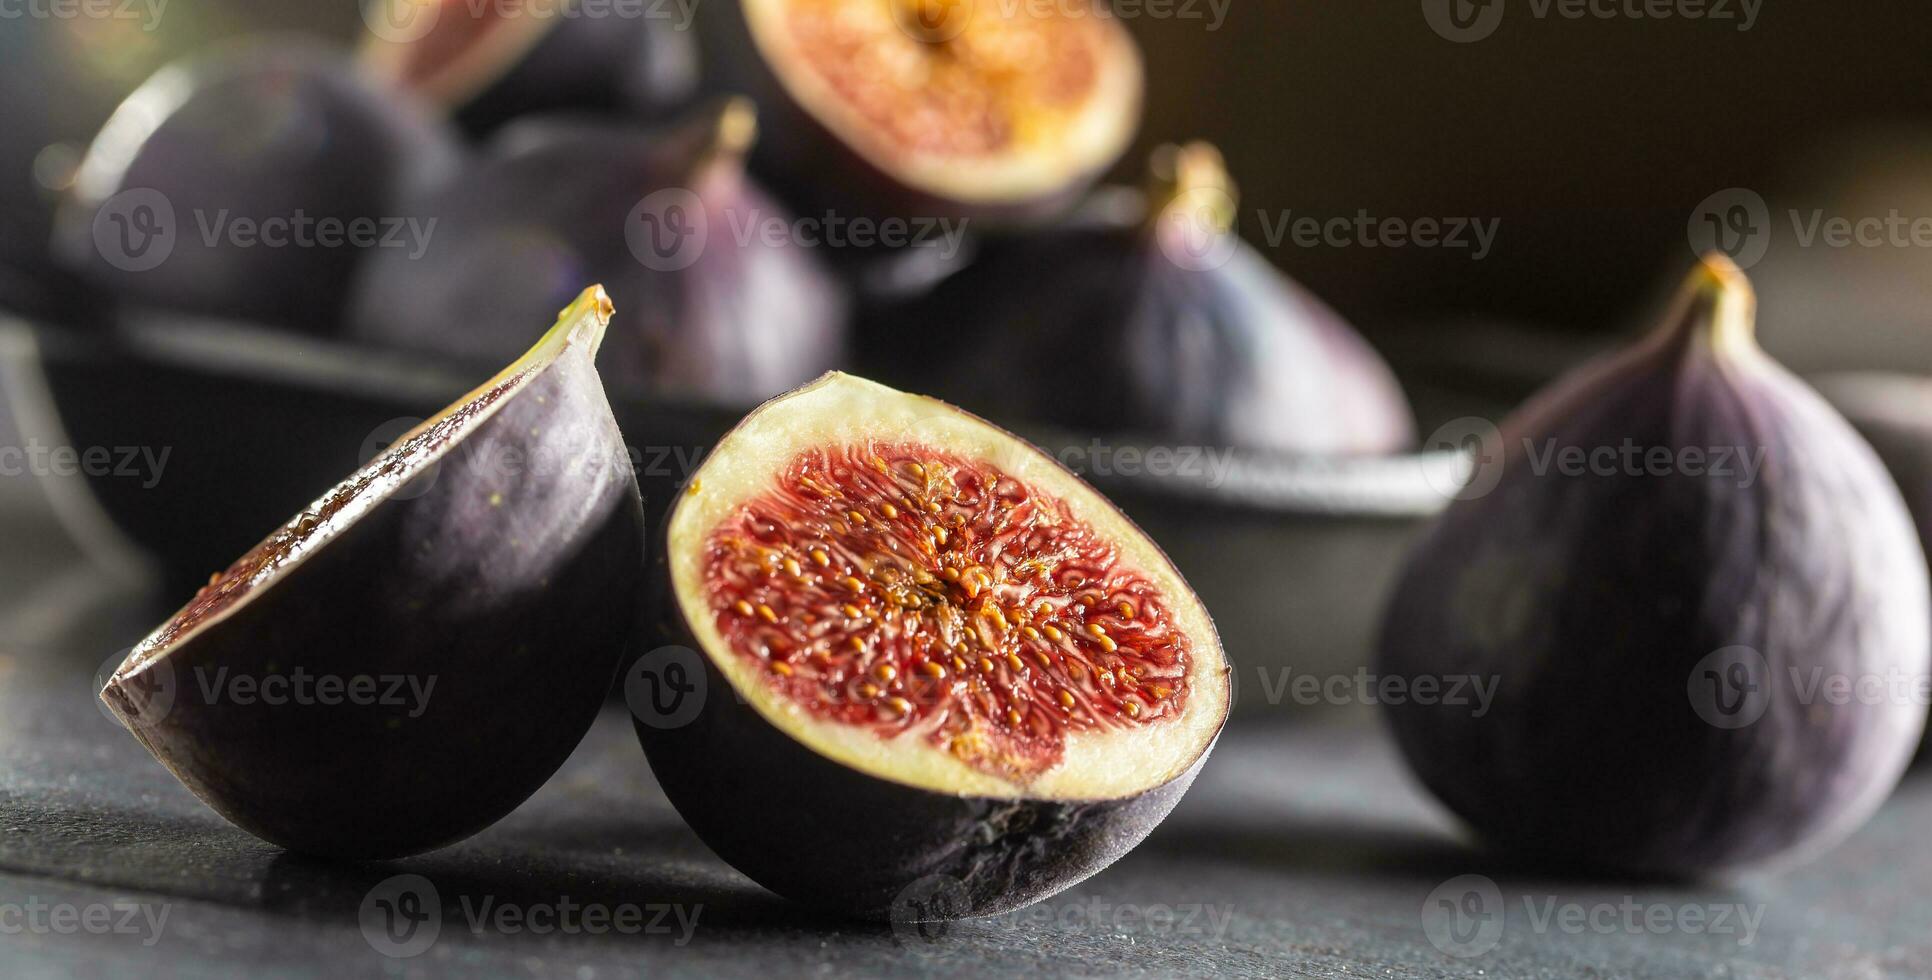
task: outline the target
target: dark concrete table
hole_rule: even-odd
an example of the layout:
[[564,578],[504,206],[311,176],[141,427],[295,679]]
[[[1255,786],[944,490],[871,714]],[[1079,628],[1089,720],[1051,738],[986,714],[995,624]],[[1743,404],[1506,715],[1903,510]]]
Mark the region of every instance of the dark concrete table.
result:
[[[0,976],[314,976],[743,977],[958,974],[1075,976],[1932,977],[1932,846],[1932,773],[1911,779],[1870,825],[1832,854],[1783,876],[1691,887],[1552,880],[1474,853],[1458,843],[1454,826],[1417,788],[1365,712],[1301,726],[1288,714],[1231,727],[1195,789],[1150,841],[1107,872],[1033,910],[921,932],[832,920],[772,897],[707,852],[660,795],[620,710],[609,710],[563,771],[512,817],[464,844],[413,859],[380,865],[334,865],[294,858],[233,828],[199,803],[97,708],[91,688],[102,661],[165,613],[150,595],[110,574],[57,531],[44,510],[46,487],[0,479]],[[388,909],[415,911],[416,930],[386,931]]]

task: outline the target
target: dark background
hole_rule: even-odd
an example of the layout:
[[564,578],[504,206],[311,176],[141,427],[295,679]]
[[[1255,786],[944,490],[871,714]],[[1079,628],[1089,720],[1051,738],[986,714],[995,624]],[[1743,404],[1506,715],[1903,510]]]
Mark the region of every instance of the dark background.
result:
[[[1529,0],[1507,0],[1495,33],[1475,43],[1452,43],[1433,32],[1418,0],[1229,0],[1218,31],[1206,0],[1175,0],[1177,15],[1126,20],[1142,42],[1150,81],[1146,126],[1118,176],[1136,180],[1149,147],[1195,136],[1221,144],[1243,193],[1243,232],[1265,247],[1255,208],[1321,217],[1479,217],[1502,222],[1493,253],[1481,261],[1450,249],[1273,248],[1275,262],[1375,333],[1391,324],[1482,316],[1578,330],[1620,325],[1647,305],[1691,260],[1685,229],[1700,200],[1737,185],[1811,200],[1909,152],[1932,105],[1932,10],[1917,2],[1763,0],[1750,31],[1740,31],[1741,0],[1725,0],[1731,21],[1537,16]],[[0,95],[7,135],[0,171],[6,225],[0,232],[14,250],[45,235],[33,202],[21,200],[41,141],[85,142],[119,96],[168,60],[217,37],[267,30],[309,29],[351,40],[361,25],[354,3],[173,0],[157,31],[115,21],[0,20]],[[52,90],[26,75],[36,59],[60,64]]]

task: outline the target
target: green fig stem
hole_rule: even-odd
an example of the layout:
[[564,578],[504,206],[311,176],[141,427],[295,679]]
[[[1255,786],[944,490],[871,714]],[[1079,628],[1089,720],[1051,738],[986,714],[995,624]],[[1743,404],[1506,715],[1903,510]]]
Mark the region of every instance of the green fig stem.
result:
[[725,160],[742,161],[757,141],[758,133],[758,120],[756,107],[751,99],[741,96],[729,96],[719,103],[707,143],[701,155],[702,167]]
[[1164,145],[1156,150],[1150,163],[1152,181],[1148,197],[1148,220],[1150,227],[1156,226],[1175,208],[1185,208],[1193,220],[1205,224],[1208,229],[1221,234],[1232,232],[1236,218],[1237,190],[1227,171],[1223,157],[1217,148],[1206,142],[1196,141],[1181,145]]
[[1659,333],[1666,342],[1685,343],[1700,340],[1715,352],[1734,355],[1759,352],[1755,332],[1756,296],[1749,279],[1728,255],[1713,251],[1704,255],[1683,286],[1673,312]]

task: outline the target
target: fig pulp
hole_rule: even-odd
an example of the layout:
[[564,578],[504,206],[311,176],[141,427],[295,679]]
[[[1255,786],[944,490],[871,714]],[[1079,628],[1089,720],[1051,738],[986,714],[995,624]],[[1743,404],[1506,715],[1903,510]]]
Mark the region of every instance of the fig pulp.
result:
[[[369,251],[390,251],[408,240],[408,218],[397,206],[421,187],[446,179],[457,161],[455,139],[413,102],[369,88],[343,57],[298,41],[263,39],[230,47],[163,69],[123,102],[89,148],[59,219],[57,247],[65,261],[97,285],[123,297],[188,311],[279,324],[317,332],[336,330],[356,263]],[[419,223],[415,235],[431,236]]]
[[1203,144],[1165,149],[1154,158],[1159,185],[1141,219],[1111,211],[990,249],[978,264],[940,284],[932,293],[868,327],[868,348],[913,350],[910,362],[948,367],[944,374],[921,372],[912,378],[967,406],[1092,431],[1145,434],[1178,441],[1302,453],[1375,454],[1404,450],[1414,441],[1409,407],[1392,374],[1371,347],[1328,307],[1284,277],[1233,234],[1234,192],[1217,152]]
[[544,5],[504,4],[477,5],[466,0],[376,0],[368,17],[383,28],[367,33],[360,56],[364,68],[385,82],[419,94],[445,108],[462,131],[485,136],[518,117],[549,112],[593,112],[651,119],[679,107],[697,90],[698,47],[675,5],[647,4],[590,8],[570,0]]
[[751,404],[817,375],[842,359],[845,300],[842,289],[807,248],[788,236],[774,240],[756,230],[773,222],[789,227],[789,217],[745,176],[741,155],[755,138],[756,118],[748,101],[735,99],[666,134],[652,134],[610,125],[529,121],[504,132],[490,155],[461,180],[420,207],[440,220],[438,234],[423,255],[385,254],[371,262],[355,299],[355,330],[366,339],[404,347],[498,358],[516,347],[518,324],[555,309],[585,278],[605,281],[620,308],[602,364],[611,384]]
[[769,116],[772,134],[756,155],[756,171],[790,201],[808,212],[827,210],[843,215],[1032,220],[1060,211],[1120,157],[1138,124],[1143,88],[1142,61],[1131,37],[1108,12],[1083,0],[1050,5],[946,3],[923,0],[720,0],[699,6],[706,65],[724,89],[749,94]]
[[[1469,484],[1417,546],[1395,590],[1380,643],[1380,669],[1419,697],[1384,704],[1397,741],[1423,783],[1494,845],[1559,862],[1633,873],[1684,876],[1804,858],[1857,828],[1890,792],[1921,736],[1928,657],[1927,569],[1904,505],[1870,449],[1818,396],[1765,355],[1752,340],[1753,293],[1735,264],[1715,254],[1693,275],[1669,320],[1643,345],[1562,381],[1503,423]],[[1495,689],[1489,704],[1420,697],[1425,685],[1469,676]]]
[[1228,711],[1229,671],[1207,613],[1160,551],[1108,502],[1041,452],[954,407],[835,373],[759,408],[709,456],[671,510],[662,560],[666,630],[700,655],[707,693],[692,718],[666,716],[652,700],[632,697],[638,732],[660,783],[692,828],[724,859],[766,887],[795,900],[865,916],[906,914],[894,901],[936,879],[956,898],[935,916],[982,915],[1023,906],[1078,882],[1131,849],[1167,814],[1200,769]]
[[195,794],[237,826],[290,850],[327,857],[387,859],[450,844],[490,825],[534,792],[564,761],[588,728],[639,625],[645,562],[641,503],[629,460],[592,362],[612,310],[600,288],[585,292],[532,351],[344,481],[210,582],[193,600],[134,649],[101,696],[132,733]]

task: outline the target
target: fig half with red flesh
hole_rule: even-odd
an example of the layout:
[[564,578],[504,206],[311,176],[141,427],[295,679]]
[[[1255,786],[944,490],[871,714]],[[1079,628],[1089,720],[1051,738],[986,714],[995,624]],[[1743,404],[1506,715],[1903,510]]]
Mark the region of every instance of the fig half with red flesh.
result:
[[237,826],[290,850],[330,857],[380,859],[420,852],[467,837],[514,809],[557,769],[586,732],[637,629],[645,569],[641,504],[635,479],[593,362],[612,309],[601,288],[587,290],[528,354],[345,480],[211,581],[185,607],[137,646],[107,684],[101,697],[128,729],[194,793]]
[[956,881],[959,898],[941,916],[995,914],[1051,895],[1100,870],[1138,843],[1171,809],[1201,768],[1228,712],[1229,671],[1208,613],[1160,550],[1104,498],[1035,447],[955,407],[836,372],[763,406],[720,442],[669,513],[664,552],[665,613],[680,640],[703,653],[708,691],[694,721],[667,726],[634,701],[640,737],[663,788],[695,831],[725,860],[775,892],[812,905],[873,917],[893,914],[895,897],[931,876]]
[[1053,5],[950,3],[934,0],[722,0],[700,6],[707,63],[728,89],[751,94],[769,116],[771,136],[754,160],[761,174],[804,211],[828,208],[847,215],[1036,219],[1062,209],[1118,159],[1137,129],[1144,87],[1141,57],[1131,37],[1101,4],[1079,0]]

